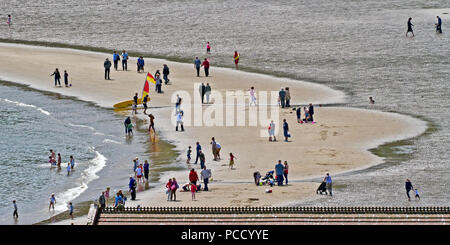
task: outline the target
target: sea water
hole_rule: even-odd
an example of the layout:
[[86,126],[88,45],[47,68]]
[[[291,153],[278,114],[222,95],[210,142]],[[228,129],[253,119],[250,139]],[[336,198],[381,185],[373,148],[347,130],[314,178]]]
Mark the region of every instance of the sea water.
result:
[[[133,159],[138,156],[142,164],[147,158],[151,163],[151,180],[154,184],[159,180],[158,168],[173,169],[168,159],[176,154],[167,143],[160,143],[158,150],[162,157],[150,160],[154,147],[150,145],[146,131],[146,122],[131,118],[135,128],[133,137],[126,137],[123,123],[125,117],[119,113],[68,97],[32,89],[5,82],[0,82],[0,186],[0,224],[11,224],[12,199],[16,199],[19,209],[20,223],[25,224],[41,221],[67,209],[68,202],[73,201],[75,205],[83,201],[94,201],[107,186],[111,187],[111,195],[120,189],[127,191],[129,176],[133,174]],[[62,156],[61,171],[49,164],[50,149]],[[75,158],[75,168],[68,177],[66,169],[70,154]],[[56,197],[55,211],[48,212],[49,198],[53,192]]]
[[[113,49],[135,51],[174,59],[190,61],[196,56],[210,58],[213,72],[215,66],[233,67],[234,50],[240,52],[240,67],[247,70],[270,73],[323,84],[347,93],[349,101],[341,106],[368,108],[368,97],[372,96],[375,101],[374,110],[397,112],[419,117],[428,122],[431,130],[423,136],[401,144],[408,144],[408,150],[397,148],[378,150],[385,153],[385,164],[364,170],[333,177],[335,182],[335,196],[319,202],[303,203],[310,205],[447,205],[450,198],[448,179],[450,175],[449,165],[450,125],[449,119],[450,45],[450,2],[445,0],[428,1],[416,0],[391,1],[387,0],[328,0],[306,1],[291,0],[269,1],[210,0],[206,1],[120,1],[116,0],[82,1],[69,0],[61,1],[51,0],[25,1],[14,0],[0,2],[3,10],[13,15],[13,27],[9,30],[5,25],[0,31],[5,38],[55,42]],[[414,186],[418,188],[423,197],[420,202],[408,203],[404,191],[404,180],[410,178]],[[415,38],[405,37],[406,23],[409,17],[413,18]],[[436,34],[435,27],[437,14],[443,19],[443,34]],[[211,55],[206,54],[206,41],[211,42],[212,50]],[[92,160],[95,153],[86,149]],[[314,115],[319,121],[321,115]]]

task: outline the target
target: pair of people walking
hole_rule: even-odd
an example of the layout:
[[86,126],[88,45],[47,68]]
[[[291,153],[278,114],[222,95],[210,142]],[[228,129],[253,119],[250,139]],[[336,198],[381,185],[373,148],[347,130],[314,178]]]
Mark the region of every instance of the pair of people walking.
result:
[[[57,67],[55,70],[50,76],[54,76],[55,86],[55,87],[57,86],[61,87],[61,83],[60,78],[61,80],[61,75]],[[69,75],[65,69],[64,71],[64,81],[65,87],[69,87]]]

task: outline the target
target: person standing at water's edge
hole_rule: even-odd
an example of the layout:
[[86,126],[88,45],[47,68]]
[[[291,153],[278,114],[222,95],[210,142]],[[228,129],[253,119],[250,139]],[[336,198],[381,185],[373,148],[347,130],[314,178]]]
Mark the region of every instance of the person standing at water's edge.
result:
[[60,81],[61,76],[59,71],[57,67],[54,72],[55,73],[53,73],[49,76],[54,76],[55,84],[55,86],[61,86]]
[[56,203],[56,199],[54,193],[52,193],[50,199],[49,210],[49,212],[52,207],[53,209],[54,211],[54,206]]
[[69,74],[68,74],[66,70],[64,70],[64,79],[65,87],[69,87],[68,84],[69,84],[68,79]]
[[69,204],[69,215],[73,221],[73,218],[74,220],[73,215],[74,207],[71,201]]
[[413,188],[413,186],[410,180],[408,179],[406,179],[405,186],[407,197],[408,197],[408,201],[410,201],[410,197],[409,193]]
[[411,32],[414,38],[414,33],[412,27],[413,26],[414,26],[411,22],[412,18],[410,16],[407,23],[407,28],[406,37],[407,37],[409,32]]
[[18,217],[18,208],[16,202],[16,200],[13,200],[13,208],[14,206],[13,218],[18,219],[19,215]]
[[145,160],[144,163],[143,167],[144,171],[144,173],[145,181],[148,182],[149,178],[149,164],[147,160]]
[[135,200],[136,198],[136,180],[131,176],[130,175],[129,187],[131,195],[131,200]]
[[194,61],[194,66],[197,72],[197,77],[201,76],[200,75],[201,61],[197,56]]
[[238,70],[239,57],[240,57],[239,53],[236,51],[235,50],[234,57],[233,55],[236,70]]
[[110,80],[110,71],[111,63],[107,57],[104,63],[105,72],[104,76],[105,80]]
[[151,114],[149,114],[150,123],[149,128],[149,132],[150,132],[152,128],[154,133],[157,131],[155,131],[154,122],[155,117]]

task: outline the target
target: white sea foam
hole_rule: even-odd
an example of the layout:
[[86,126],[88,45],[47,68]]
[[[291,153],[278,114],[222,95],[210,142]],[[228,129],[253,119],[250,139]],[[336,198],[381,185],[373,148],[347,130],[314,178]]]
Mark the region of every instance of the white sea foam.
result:
[[[77,186],[55,195],[57,199],[57,203],[55,206],[55,211],[60,212],[64,211],[68,209],[68,203],[73,200],[79,196],[88,189],[88,184],[92,181],[99,178],[97,174],[100,170],[104,168],[106,165],[107,158],[101,154],[93,148],[91,149],[96,153],[96,157],[88,161],[88,166],[82,173],[79,179],[76,180]],[[75,172],[77,169],[75,167]]]
[[34,105],[22,103],[22,102],[7,100],[9,99],[1,99],[4,101],[8,103],[11,103],[21,107],[25,107],[34,108],[44,114],[48,116],[49,114],[50,116],[50,112],[47,111],[41,108]]
[[76,124],[68,123],[68,125],[74,127],[78,127],[87,128],[93,131],[95,131],[95,128],[91,127],[92,126],[80,125]]
[[121,143],[114,140],[109,139],[105,139],[101,142],[106,143],[108,143],[121,144]]

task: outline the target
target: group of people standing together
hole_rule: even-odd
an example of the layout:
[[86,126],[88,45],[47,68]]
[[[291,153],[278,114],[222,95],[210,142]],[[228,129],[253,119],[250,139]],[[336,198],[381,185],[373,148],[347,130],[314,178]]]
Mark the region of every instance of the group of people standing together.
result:
[[[54,76],[55,87],[61,87],[61,83],[60,78],[61,80],[61,75],[57,67],[55,70],[50,76]],[[65,69],[64,71],[64,81],[65,87],[71,87],[72,85],[73,84],[69,84],[69,75],[67,71]]]
[[[57,167],[59,171],[61,168],[62,158],[60,153],[57,154],[58,157],[56,159],[56,155],[55,153],[51,148],[50,151],[49,162],[52,168],[53,167]],[[69,176],[72,171],[74,170],[75,162],[75,161],[72,155],[71,155],[67,164],[67,175]]]

